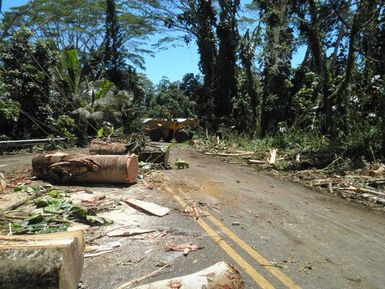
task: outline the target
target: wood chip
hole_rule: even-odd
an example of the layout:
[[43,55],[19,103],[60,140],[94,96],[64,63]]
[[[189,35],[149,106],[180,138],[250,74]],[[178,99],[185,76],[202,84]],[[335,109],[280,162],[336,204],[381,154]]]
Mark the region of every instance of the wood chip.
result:
[[176,251],[183,252],[184,255],[187,256],[189,252],[194,251],[195,251],[205,248],[200,246],[191,244],[179,244],[177,245],[172,245],[167,247],[166,250],[167,251]]

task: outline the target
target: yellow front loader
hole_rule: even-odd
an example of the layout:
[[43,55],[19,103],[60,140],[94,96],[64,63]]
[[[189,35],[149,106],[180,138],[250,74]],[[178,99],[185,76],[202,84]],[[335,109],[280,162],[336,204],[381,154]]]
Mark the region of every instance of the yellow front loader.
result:
[[177,118],[172,120],[160,119],[154,119],[146,119],[143,121],[145,128],[145,133],[149,135],[151,140],[157,142],[162,139],[166,142],[171,142],[173,138],[179,143],[184,142],[191,139],[193,135],[192,131],[198,123],[198,119],[189,118],[191,119],[183,118]]

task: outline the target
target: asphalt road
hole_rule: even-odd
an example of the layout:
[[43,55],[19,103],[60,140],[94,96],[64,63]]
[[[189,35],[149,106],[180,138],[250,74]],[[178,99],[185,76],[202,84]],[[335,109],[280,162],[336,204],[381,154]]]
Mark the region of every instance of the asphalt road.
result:
[[[179,180],[169,182],[173,192],[177,192],[186,199],[190,198],[203,203],[218,203],[220,210],[208,210],[211,216],[202,218],[206,224],[216,232],[243,260],[241,260],[232,252],[222,248],[220,257],[230,257],[231,262],[241,268],[248,282],[246,288],[359,288],[385,288],[385,221],[383,213],[376,213],[331,195],[326,195],[306,189],[302,186],[254,172],[250,168],[232,164],[189,150],[180,150],[175,152],[178,156],[190,162],[190,170],[170,171],[167,174],[170,180]],[[255,269],[260,276],[251,271],[249,267]]]
[[[124,226],[154,229],[155,233],[137,238],[120,238],[121,247],[109,254],[86,259],[83,277],[84,287],[94,289],[116,288],[120,284],[147,275],[165,264],[170,263],[170,267],[166,267],[155,276],[145,279],[142,283],[194,273],[219,261],[227,261],[239,269],[245,281],[245,288],[312,288],[316,289],[367,288],[385,288],[385,219],[383,214],[371,211],[336,197],[315,192],[298,185],[255,172],[249,167],[228,163],[221,159],[204,155],[186,148],[174,148],[171,154],[171,161],[180,158],[190,162],[190,169],[157,172],[146,178],[144,182],[129,188],[115,187],[90,187],[94,194],[102,194],[112,198],[127,195],[169,207],[170,214],[162,218],[150,216],[127,207],[111,212],[106,212],[106,216],[115,220],[115,227]],[[0,170],[8,168],[8,176],[12,169],[29,169],[31,156],[0,156]],[[170,252],[165,250],[169,245],[191,243],[205,247],[186,256],[179,252]],[[104,236],[109,227],[88,231],[87,238],[98,245],[117,240]],[[203,216],[196,219],[184,212],[184,206],[197,204]]]

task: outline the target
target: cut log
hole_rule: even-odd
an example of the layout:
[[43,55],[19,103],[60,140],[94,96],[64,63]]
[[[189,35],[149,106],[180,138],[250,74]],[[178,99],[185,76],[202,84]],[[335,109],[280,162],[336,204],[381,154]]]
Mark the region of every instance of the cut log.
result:
[[129,205],[137,209],[139,209],[146,212],[156,216],[162,217],[168,214],[170,210],[168,208],[162,207],[156,204],[139,200],[131,198],[123,198],[123,201]]
[[144,150],[139,153],[139,161],[161,164],[165,167],[167,167],[169,163],[169,150],[165,150],[165,152],[162,148],[156,147],[146,147]]
[[[235,268],[228,264],[224,262],[220,262],[208,268],[191,275],[183,276],[178,278],[174,278],[156,282],[136,287],[133,289],[168,289],[172,288],[195,289],[218,288],[235,289],[244,289],[244,283],[239,272]],[[121,286],[118,288],[126,288]]]
[[[114,142],[110,143],[99,141],[94,140],[91,144],[89,150],[91,154],[102,155],[124,155],[130,153],[129,145],[122,143]],[[144,150],[139,151],[139,161],[161,164],[166,167],[168,165],[169,155],[169,150],[164,151],[161,147],[148,146]]]
[[38,178],[45,179],[60,183],[135,183],[138,175],[138,159],[136,155],[126,155],[122,156],[108,155],[92,155],[72,154],[56,153],[54,154],[44,154],[34,157],[32,161],[33,175]]
[[89,151],[91,154],[106,155],[124,155],[130,152],[127,144],[115,142],[111,143],[104,142],[98,141],[92,141],[90,147]]
[[23,236],[0,236],[0,289],[77,289],[81,276],[83,267],[84,237],[82,231],[75,231],[43,235]]

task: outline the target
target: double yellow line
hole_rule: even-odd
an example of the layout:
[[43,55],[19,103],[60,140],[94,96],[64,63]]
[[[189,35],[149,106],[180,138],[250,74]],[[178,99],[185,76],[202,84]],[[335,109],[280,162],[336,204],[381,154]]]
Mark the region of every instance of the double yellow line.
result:
[[[265,267],[272,275],[288,288],[293,289],[302,289],[297,284],[281,271],[278,269],[265,258],[228,228],[206,210],[204,210],[204,215],[226,235],[261,265]],[[203,229],[214,241],[217,244],[248,274],[262,289],[274,289],[273,285],[257,271],[243,258],[225,241],[204,221],[201,218],[196,221]],[[177,195],[173,196],[179,204],[184,208],[188,205]],[[190,196],[183,192],[179,192],[187,199],[191,200]],[[172,192],[171,188],[166,188],[171,194]]]

